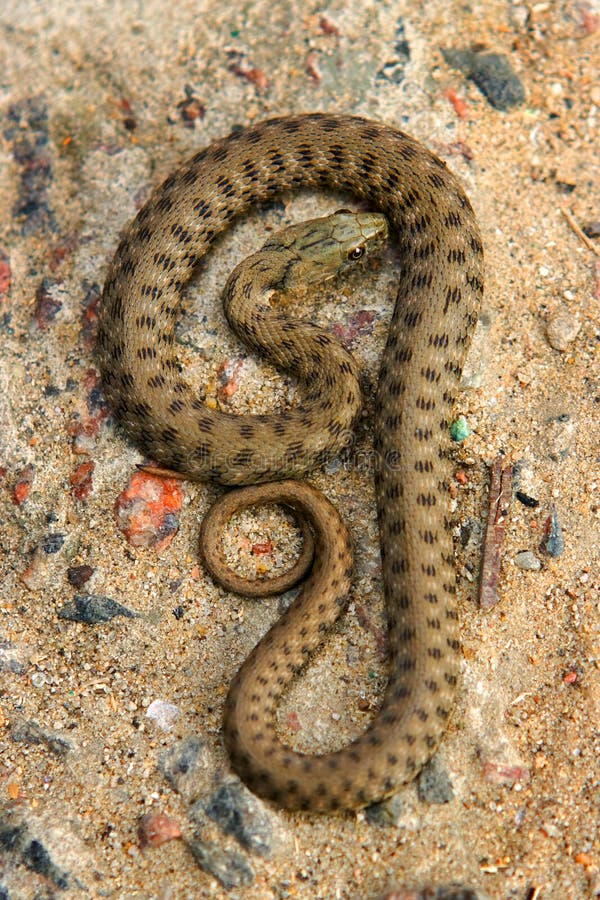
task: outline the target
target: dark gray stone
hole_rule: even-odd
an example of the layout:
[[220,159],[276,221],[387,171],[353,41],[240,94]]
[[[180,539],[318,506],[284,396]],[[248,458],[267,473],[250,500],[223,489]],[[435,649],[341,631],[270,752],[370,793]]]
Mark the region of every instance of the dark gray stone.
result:
[[441,50],[447,63],[465,73],[468,78],[473,81],[489,102],[494,108],[504,111],[510,108],[522,104],[525,98],[525,93],[522,83],[512,67],[508,58],[505,54],[492,53],[477,53],[467,49],[458,49],[450,48]]
[[248,885],[254,881],[255,873],[247,861],[238,852],[225,850],[212,842],[203,841],[198,836],[187,842],[188,846],[199,866],[206,872],[218,879],[223,886],[227,889]]
[[98,624],[109,621],[116,616],[123,616],[127,618],[137,618],[138,614],[109,597],[90,594],[88,595],[76,595],[72,601],[68,602],[58,610],[58,617],[64,619],[90,625]]
[[206,742],[200,737],[196,735],[189,735],[175,743],[168,751],[163,754],[159,761],[160,769],[176,792],[180,794],[187,803],[192,803],[200,797],[210,792],[213,788],[215,772],[215,764]]
[[60,757],[64,757],[72,747],[68,741],[57,735],[43,730],[38,723],[32,720],[26,720],[22,719],[15,722],[11,729],[11,737],[16,742],[20,742],[32,745],[46,745],[51,752]]
[[240,781],[224,783],[203,806],[208,817],[218,824],[225,833],[232,836],[245,848],[252,853],[266,857],[272,854],[275,838],[273,817],[262,801],[249,791]]
[[397,827],[399,823],[403,808],[403,804],[399,795],[395,795],[380,802],[372,804],[365,809],[366,818],[369,824],[380,827]]
[[417,788],[419,797],[422,801],[430,803],[442,804],[450,802],[454,797],[454,793],[451,782],[446,771],[434,756],[423,768],[418,779]]

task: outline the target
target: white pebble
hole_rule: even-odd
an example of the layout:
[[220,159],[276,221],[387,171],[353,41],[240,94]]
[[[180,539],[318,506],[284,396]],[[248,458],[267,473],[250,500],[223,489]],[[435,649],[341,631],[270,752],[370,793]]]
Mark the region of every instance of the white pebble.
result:
[[581,324],[575,315],[566,311],[559,311],[548,321],[546,330],[549,343],[553,349],[563,352],[567,350],[568,346],[575,340],[581,328]]
[[181,715],[181,710],[175,705],[165,701],[159,700],[155,700],[150,703],[146,712],[146,717],[155,721],[157,725],[161,730],[166,731],[172,730]]
[[541,562],[532,551],[521,551],[515,555],[515,563],[520,569],[531,571],[539,571],[541,568]]

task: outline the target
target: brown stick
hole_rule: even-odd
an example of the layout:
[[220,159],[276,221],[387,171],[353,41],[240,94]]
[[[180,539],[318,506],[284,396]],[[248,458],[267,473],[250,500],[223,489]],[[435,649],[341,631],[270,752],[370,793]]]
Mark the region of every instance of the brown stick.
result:
[[589,249],[596,255],[600,257],[600,251],[596,245],[591,241],[583,231],[571,213],[566,208],[561,208],[561,212],[574,232],[585,245]]

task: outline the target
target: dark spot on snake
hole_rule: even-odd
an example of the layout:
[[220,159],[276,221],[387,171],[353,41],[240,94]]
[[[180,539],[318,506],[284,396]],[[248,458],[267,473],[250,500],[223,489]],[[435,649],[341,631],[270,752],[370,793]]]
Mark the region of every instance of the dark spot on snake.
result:
[[342,126],[342,122],[338,119],[334,118],[323,117],[319,118],[315,117],[315,119],[325,132],[332,132],[338,130]]
[[387,385],[388,393],[393,396],[399,396],[403,393],[404,389],[404,384],[400,381],[392,381]]
[[463,249],[451,248],[447,255],[448,262],[455,262],[460,264],[464,264],[466,258]]
[[395,574],[400,574],[408,572],[408,562],[406,558],[397,558],[392,561],[391,567],[391,571]]
[[145,402],[139,402],[131,407],[131,413],[135,416],[146,419],[151,416],[152,410],[151,406]]
[[416,460],[414,466],[415,470],[419,472],[433,472],[433,463],[428,460]]
[[[402,700],[410,695],[410,690],[405,684],[399,684],[394,690],[393,695],[396,700]],[[395,716],[394,719],[395,722]]]
[[426,366],[427,367],[422,367],[420,371],[422,376],[430,383],[435,383],[439,382],[441,375],[437,370]]
[[141,242],[147,242],[153,237],[153,231],[147,226],[145,225],[138,229],[136,237]]
[[228,149],[224,146],[218,146],[212,153],[212,157],[214,161],[220,162],[225,161],[228,157]]
[[454,211],[449,211],[443,220],[444,226],[447,228],[460,228],[462,225],[462,221],[460,215]]
[[113,344],[112,348],[112,352],[111,354],[113,361],[117,362],[121,360],[123,356],[124,352],[124,347],[122,343],[118,342]]
[[428,174],[427,178],[430,184],[435,188],[439,190],[444,188],[445,184],[445,180],[436,172],[432,172]]
[[449,335],[445,333],[440,335],[430,335],[429,340],[429,345],[438,348],[447,348],[449,344]]
[[432,437],[433,433],[430,429],[424,428],[426,429],[416,428],[414,432],[414,435],[417,440],[421,442],[426,442]]
[[156,209],[162,212],[166,212],[170,211],[173,205],[172,201],[169,197],[162,195],[158,200],[156,204]]
[[397,666],[400,671],[407,672],[414,671],[416,668],[416,659],[406,657],[397,663]]
[[139,348],[137,356],[146,359],[154,359],[157,357],[157,353],[156,348],[152,347],[148,347],[146,348]]
[[161,431],[161,436],[163,440],[166,444],[173,444],[177,442],[180,438],[180,434],[177,428],[171,427],[167,427]]
[[422,312],[414,310],[406,312],[403,318],[403,321],[406,326],[411,328],[416,326],[421,321],[422,317]]

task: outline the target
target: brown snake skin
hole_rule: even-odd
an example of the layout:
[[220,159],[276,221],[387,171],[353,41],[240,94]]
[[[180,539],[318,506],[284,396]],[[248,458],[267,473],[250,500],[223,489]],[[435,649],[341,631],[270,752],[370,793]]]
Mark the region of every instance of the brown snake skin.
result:
[[[308,355],[303,404],[281,416],[232,416],[208,410],[182,376],[176,357],[173,330],[183,286],[218,234],[248,206],[289,189],[314,186],[347,191],[386,215],[401,257],[398,296],[380,372],[375,414],[376,487],[389,636],[390,676],[381,709],[365,732],[345,749],[314,758],[293,752],[280,742],[274,727],[274,710],[281,693],[340,609],[348,592],[349,544],[345,528],[330,506],[314,500],[315,490],[307,487],[307,496],[283,501],[300,508],[315,530],[315,567],[300,596],[301,610],[277,624],[253,653],[234,682],[226,709],[226,741],[236,768],[255,791],[289,808],[326,811],[357,808],[389,795],[414,776],[435,750],[447,722],[456,688],[459,648],[453,548],[448,516],[449,420],[464,358],[477,317],[483,288],[483,250],[472,208],[460,185],[442,162],[410,136],[375,122],[339,115],[311,114],[262,122],[214,144],[193,157],[157,188],[125,233],[108,272],[101,309],[97,348],[107,400],[133,440],[160,464],[195,479],[213,479],[225,484],[249,484],[298,476],[344,444],[356,413],[355,366],[345,352],[335,348],[333,362],[314,327],[291,325],[289,366]],[[274,447],[275,468],[265,467],[265,447]],[[286,327],[282,319],[272,343],[281,345]],[[344,412],[336,404],[346,393],[352,401]]]

